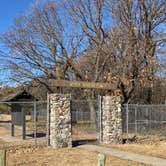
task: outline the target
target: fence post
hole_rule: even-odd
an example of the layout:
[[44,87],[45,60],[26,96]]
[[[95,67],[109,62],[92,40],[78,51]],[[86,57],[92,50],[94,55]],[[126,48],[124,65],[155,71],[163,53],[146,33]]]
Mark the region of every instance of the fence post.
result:
[[99,113],[98,120],[99,134],[99,143],[103,142],[102,141],[102,132],[101,134],[102,130],[102,117],[101,104],[101,96],[98,96],[98,108],[99,112],[97,113]]
[[84,119],[84,115],[82,110],[81,112],[81,121],[85,120]]
[[11,136],[14,137],[15,129],[15,127],[12,121],[11,128]]
[[36,140],[37,136],[37,124],[36,120],[37,122],[37,117],[36,104],[36,100],[34,100],[34,135],[35,143],[35,147],[37,144],[37,138]]
[[0,150],[0,166],[6,166],[6,151],[4,150]]
[[105,166],[105,155],[103,154],[99,154],[98,157],[98,166]]
[[150,129],[149,129],[151,133],[151,110],[150,108],[149,111],[149,127]]
[[76,108],[76,122],[77,124],[79,120],[78,116],[79,118],[79,112]]
[[22,115],[22,138],[23,140],[26,139],[26,113],[24,109],[24,108],[21,109]]
[[137,134],[137,110],[135,105],[135,134]]
[[129,112],[128,108],[128,104],[127,102],[126,109],[126,128],[127,138],[128,136],[128,112]]
[[46,124],[46,136],[47,146],[49,146],[50,145],[49,132],[50,116],[50,115],[49,111],[50,113],[49,106],[49,96],[47,92],[47,108],[46,113],[47,117]]

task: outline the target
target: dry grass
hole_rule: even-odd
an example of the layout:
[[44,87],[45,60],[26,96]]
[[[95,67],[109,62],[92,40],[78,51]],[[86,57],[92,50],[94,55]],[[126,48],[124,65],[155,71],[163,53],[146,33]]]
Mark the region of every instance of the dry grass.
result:
[[[43,143],[41,139],[38,143],[38,147],[34,147],[32,142],[27,140],[18,142],[7,143],[4,141],[0,140],[0,149],[7,149],[7,166],[27,166],[31,165],[36,166],[95,166],[97,165],[98,157],[98,153],[96,152],[91,152],[86,150],[75,148],[68,148],[58,149],[43,147]],[[143,164],[128,160],[124,160],[114,157],[110,156],[106,156],[106,166],[112,165],[113,166],[143,166]]]
[[[98,154],[97,152],[91,152],[89,151],[76,148],[71,148],[55,149],[51,148],[43,147],[43,145],[46,145],[45,140],[39,138],[38,143],[38,147],[34,147],[34,141],[32,140],[28,140],[16,142],[9,142],[9,143],[2,140],[0,140],[0,149],[6,149],[7,153],[7,166],[27,166],[31,165],[36,166],[97,166]],[[133,161],[125,160],[110,156],[106,156],[106,166],[110,166],[108,165],[115,166],[142,166],[144,165]],[[2,134],[2,131],[5,135],[5,133],[4,129],[3,131],[0,130]]]
[[[29,148],[27,149],[20,149],[16,151],[7,153],[7,166],[27,166],[31,165],[36,166],[97,166],[98,154],[99,153],[94,152],[90,152],[85,150],[74,148],[52,149],[54,148]],[[110,156],[106,156],[106,166],[111,166],[109,165],[116,166],[142,166],[144,165],[136,162],[126,160],[122,160],[118,158]]]
[[102,146],[110,147],[126,151],[128,151],[142,154],[147,155],[158,157],[166,159],[166,139],[165,137],[151,136],[144,136],[136,135],[138,136],[132,135],[128,135],[128,139],[127,143],[123,144],[118,144],[104,145]]
[[[0,149],[7,149],[7,166],[26,166],[30,165],[37,166],[48,166],[46,165],[53,166],[71,166],[75,165],[80,166],[95,166],[97,165],[97,161],[98,153],[86,151],[81,149],[73,148],[67,149],[69,148],[59,149],[54,149],[43,147],[43,145],[46,145],[45,139],[38,139],[38,148],[35,148],[33,139],[32,139],[30,140],[29,140],[17,142],[6,143],[5,141],[0,140]],[[127,151],[150,155],[159,157],[166,158],[166,153],[165,155],[166,147],[166,141],[157,139],[155,140],[150,140],[148,139],[142,142],[141,142],[119,145],[108,145],[111,147],[116,148]],[[132,161],[123,160],[115,157],[109,156],[107,156],[106,162],[106,166],[112,165],[119,166],[126,166],[124,165],[132,166],[132,165],[136,166],[141,165],[139,166],[143,165]],[[2,127],[0,127],[0,135],[8,135],[10,134],[10,130],[8,130]],[[87,135],[84,136],[76,134],[75,139],[79,139],[84,138],[86,139]],[[93,135],[88,135],[88,138],[94,139],[97,136]],[[78,137],[81,136],[80,138]]]
[[127,151],[143,154],[149,155],[152,156],[164,158],[166,159],[166,141],[158,141],[160,142],[156,142],[149,144],[145,143],[139,144],[135,143],[127,144],[117,145],[119,144],[108,145],[108,147],[110,147],[122,150]]

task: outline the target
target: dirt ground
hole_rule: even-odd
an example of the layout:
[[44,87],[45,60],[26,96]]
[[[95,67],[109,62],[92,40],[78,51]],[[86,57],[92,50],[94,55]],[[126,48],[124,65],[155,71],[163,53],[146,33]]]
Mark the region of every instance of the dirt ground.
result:
[[5,129],[5,128],[0,125],[0,136],[9,135],[10,135],[10,130]]

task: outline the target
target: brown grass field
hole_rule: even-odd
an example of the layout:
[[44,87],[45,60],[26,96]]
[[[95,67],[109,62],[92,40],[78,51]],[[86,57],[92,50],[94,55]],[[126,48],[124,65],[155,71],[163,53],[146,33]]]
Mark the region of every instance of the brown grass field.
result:
[[152,137],[149,137],[145,138],[138,138],[138,140],[137,142],[122,144],[117,144],[107,145],[105,146],[110,147],[126,151],[134,152],[136,153],[148,155],[162,158],[166,159],[166,139],[164,138],[160,139],[162,138]]
[[[45,139],[41,139],[37,141],[37,147],[34,146],[34,142],[32,139],[30,140],[21,141],[17,142],[5,142],[4,140],[0,139],[0,149],[5,149],[6,151],[6,158],[7,166],[30,166],[28,165],[37,166],[97,166],[98,160],[98,153],[76,148],[67,148],[57,149],[45,147],[46,141],[45,143]],[[145,165],[143,164],[128,160],[124,160],[111,156],[106,156],[106,166],[141,166]],[[4,135],[8,135],[11,133],[10,132],[2,127],[0,127],[0,136]]]
[[[31,146],[31,142],[25,141],[10,143],[5,143],[5,141],[0,140],[0,145],[1,149],[7,149],[6,152],[6,159],[7,166],[27,166],[31,165],[36,166],[97,166],[98,158],[98,153],[96,152],[91,152],[89,151],[76,148],[65,148],[59,149],[49,148],[42,146],[41,147],[42,143],[41,141],[39,146],[38,144],[38,147]],[[114,157],[110,156],[106,156],[106,166],[141,166],[145,165],[143,164],[128,160],[124,160]]]
[[122,150],[127,151],[143,154],[153,156],[162,158],[166,159],[166,141],[160,141],[160,142],[149,145],[145,144],[133,144],[117,145],[112,145],[108,146],[110,147]]
[[[29,148],[27,149],[23,148],[25,149],[21,149],[14,151],[16,152],[8,152],[7,155],[7,166],[27,166],[31,165],[36,166],[97,166],[98,157],[98,153],[94,152],[91,152],[84,150],[76,148],[64,148],[60,149],[46,148]],[[110,156],[106,156],[106,166],[111,166],[109,165],[118,166],[141,166],[144,165],[136,162],[126,160],[122,160],[118,158]]]

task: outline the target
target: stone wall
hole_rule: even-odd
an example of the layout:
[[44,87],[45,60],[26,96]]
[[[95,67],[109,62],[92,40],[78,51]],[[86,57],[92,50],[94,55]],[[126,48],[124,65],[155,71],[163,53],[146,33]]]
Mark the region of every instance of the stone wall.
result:
[[50,145],[53,147],[70,147],[72,146],[71,127],[71,121],[70,102],[70,95],[60,94],[51,94],[49,95],[50,119]]
[[101,105],[102,113],[102,128],[101,139],[102,143],[108,144],[111,143],[122,143],[122,118],[121,105],[121,101],[120,97],[116,96],[103,96],[102,99],[102,107]]

